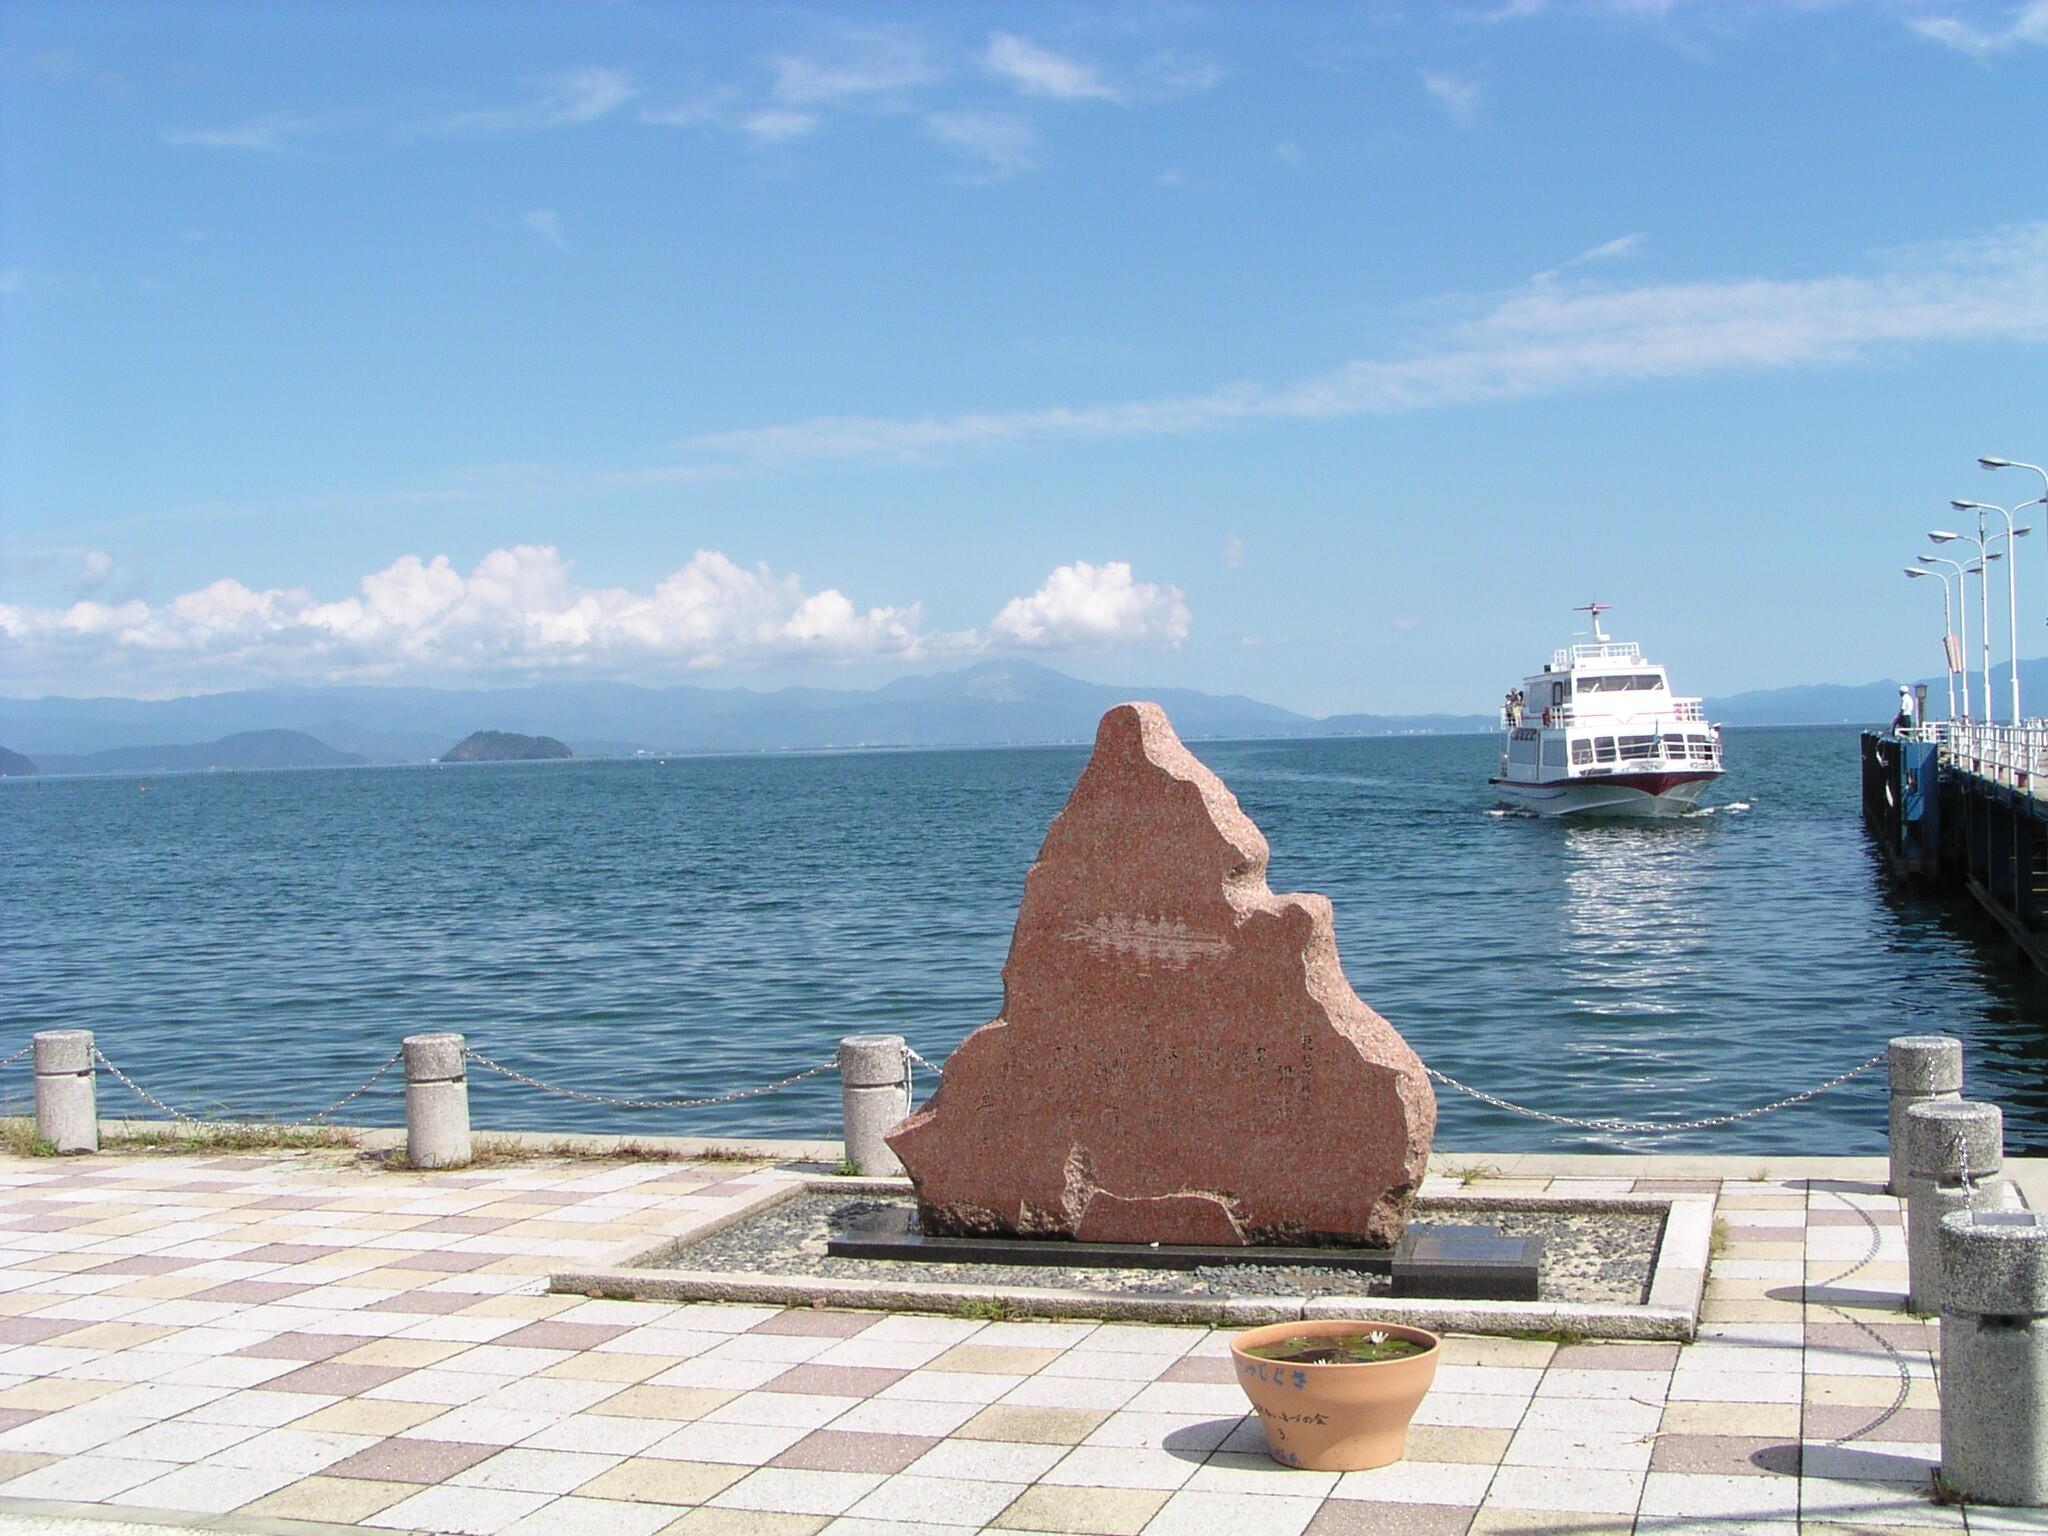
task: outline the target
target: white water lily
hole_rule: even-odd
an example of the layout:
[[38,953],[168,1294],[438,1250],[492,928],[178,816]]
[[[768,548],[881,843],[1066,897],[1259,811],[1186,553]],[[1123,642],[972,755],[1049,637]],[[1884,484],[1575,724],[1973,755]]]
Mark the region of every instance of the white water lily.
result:
[[1369,1343],[1375,1346],[1381,1345],[1388,1341],[1389,1335],[1383,1330],[1369,1331],[1366,1336]]

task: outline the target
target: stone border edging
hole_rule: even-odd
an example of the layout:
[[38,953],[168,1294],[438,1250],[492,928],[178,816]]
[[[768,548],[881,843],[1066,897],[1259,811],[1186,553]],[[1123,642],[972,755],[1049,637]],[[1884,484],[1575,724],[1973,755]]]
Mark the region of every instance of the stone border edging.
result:
[[[687,1220],[650,1244],[646,1236],[616,1247],[591,1266],[554,1272],[548,1278],[549,1292],[677,1302],[717,1302],[948,1313],[1001,1303],[1007,1316],[1246,1326],[1308,1318],[1357,1315],[1358,1298],[1201,1298],[1128,1295],[1095,1291],[902,1281],[873,1281],[736,1271],[656,1268],[694,1244],[793,1200],[817,1193],[903,1195],[912,1192],[909,1179],[792,1175],[738,1205]],[[1665,1226],[1651,1274],[1650,1300],[1643,1304],[1457,1301],[1378,1297],[1369,1304],[1374,1316],[1444,1331],[1487,1333],[1567,1331],[1593,1338],[1690,1341],[1695,1337],[1710,1248],[1714,1197],[1706,1195],[1495,1195],[1460,1193],[1431,1197],[1432,1206],[1517,1206],[1544,1211],[1666,1211]]]

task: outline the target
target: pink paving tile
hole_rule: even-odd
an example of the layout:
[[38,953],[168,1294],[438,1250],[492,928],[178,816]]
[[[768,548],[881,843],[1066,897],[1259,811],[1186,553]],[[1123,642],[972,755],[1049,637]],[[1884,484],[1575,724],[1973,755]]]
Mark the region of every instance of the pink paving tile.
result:
[[864,1367],[802,1364],[769,1380],[760,1390],[768,1392],[866,1398],[875,1395],[911,1373],[905,1370]]
[[88,1215],[64,1216],[44,1214],[26,1218],[9,1224],[4,1230],[11,1232],[37,1232],[41,1233],[60,1232],[88,1224],[100,1218]]
[[1800,1460],[1800,1446],[1784,1439],[1680,1434],[1662,1434],[1655,1438],[1650,1467],[1652,1471],[1713,1474],[1798,1475]]
[[263,1383],[266,1391],[323,1394],[352,1397],[407,1374],[405,1370],[397,1368],[339,1363],[330,1360],[309,1365]]
[[[1877,1353],[1878,1346],[1863,1328],[1848,1322],[1812,1322],[1807,1325],[1805,1335],[1807,1347]],[[1922,1352],[1931,1352],[1938,1340],[1938,1328],[1936,1324],[1908,1320],[1876,1322],[1866,1325],[1893,1347]]]
[[786,1311],[753,1326],[748,1332],[756,1333],[845,1338],[860,1334],[880,1320],[881,1314],[818,1309]]
[[366,1480],[407,1482],[437,1484],[499,1453],[502,1447],[484,1444],[389,1437],[323,1469],[322,1475]]
[[620,1325],[582,1324],[544,1320],[524,1326],[493,1340],[495,1346],[503,1346],[578,1351],[593,1349],[629,1330]]
[[896,1434],[868,1433],[817,1429],[767,1462],[766,1466],[824,1471],[867,1473],[895,1473],[905,1469],[940,1442],[937,1437]]
[[438,1292],[419,1289],[382,1299],[359,1309],[370,1312],[389,1312],[422,1315],[443,1315],[459,1311],[476,1304],[480,1298],[469,1293]]
[[146,1255],[134,1255],[93,1267],[90,1273],[97,1275],[120,1275],[151,1276],[172,1273],[196,1266],[204,1261],[196,1259]]
[[54,1319],[18,1316],[0,1318],[0,1345],[11,1346],[30,1345],[91,1326],[88,1322],[75,1319]]
[[1325,1502],[1305,1529],[1304,1536],[1465,1536],[1477,1510],[1469,1507],[1387,1501],[1332,1499]]
[[43,1412],[35,1410],[17,1409],[0,1409],[0,1434],[45,1416]]
[[720,1197],[727,1197],[760,1192],[762,1186],[756,1183],[739,1180],[722,1180],[701,1187],[694,1192],[700,1195]]
[[212,1301],[256,1305],[285,1299],[312,1289],[309,1285],[257,1280],[237,1280],[225,1283],[194,1294],[189,1300]]
[[1561,1345],[1552,1358],[1551,1366],[1575,1369],[1669,1371],[1677,1364],[1679,1347],[1676,1343],[1631,1343],[1595,1344]]
[[504,1255],[492,1254],[436,1252],[419,1252],[393,1260],[384,1267],[396,1270],[413,1270],[449,1273],[464,1273],[478,1269],[500,1260]]
[[1206,1357],[1184,1357],[1174,1362],[1156,1379],[1162,1382],[1224,1384],[1234,1384],[1236,1379],[1233,1364],[1231,1360]]
[[298,1332],[287,1332],[231,1352],[237,1356],[266,1359],[287,1359],[311,1362],[323,1361],[362,1346],[365,1341],[362,1337]]
[[1856,1443],[1908,1442],[1913,1443],[1937,1443],[1940,1438],[1939,1411],[1932,1409],[1903,1409],[1891,1414],[1881,1425],[1876,1422],[1885,1414],[1881,1408],[1860,1405],[1807,1403],[1803,1416],[1803,1436],[1810,1441],[1830,1441],[1853,1438]]

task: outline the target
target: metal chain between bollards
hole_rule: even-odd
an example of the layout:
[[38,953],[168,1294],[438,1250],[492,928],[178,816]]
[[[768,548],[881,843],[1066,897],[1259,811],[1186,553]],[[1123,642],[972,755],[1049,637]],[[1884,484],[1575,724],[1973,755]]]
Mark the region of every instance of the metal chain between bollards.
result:
[[1862,1063],[1803,1092],[1735,1113],[1684,1121],[1630,1121],[1563,1116],[1519,1105],[1464,1083],[1436,1069],[1425,1066],[1427,1076],[1455,1090],[1503,1111],[1553,1124],[1594,1131],[1639,1134],[1660,1134],[1708,1129],[1745,1121],[1812,1099],[1855,1078],[1887,1060],[1887,1052],[1881,1052]]
[[627,1109],[677,1109],[707,1107],[731,1103],[778,1092],[836,1067],[836,1059],[831,1059],[769,1084],[715,1096],[659,1100],[621,1098],[571,1089],[549,1083],[497,1062],[465,1046],[465,1056],[481,1067],[536,1090],[582,1102]]
[[[199,1125],[264,1124],[287,1129],[310,1126],[325,1120],[374,1087],[402,1059],[402,1051],[396,1051],[361,1084],[322,1110],[296,1121],[284,1122],[266,1120],[240,1121],[209,1120],[177,1109],[142,1086],[120,1068],[95,1044],[92,1048],[93,1059],[141,1100],[181,1123]],[[3,1067],[11,1057],[0,1061]]]
[[906,1046],[907,1054],[911,1061],[925,1067],[938,1076],[943,1077],[944,1073],[944,1068],[928,1059],[914,1048]]

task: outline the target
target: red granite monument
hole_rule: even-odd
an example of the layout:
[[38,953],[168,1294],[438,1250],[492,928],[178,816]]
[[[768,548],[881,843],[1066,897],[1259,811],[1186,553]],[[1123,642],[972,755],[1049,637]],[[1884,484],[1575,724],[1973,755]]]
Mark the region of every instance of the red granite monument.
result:
[[1395,1030],[1352,992],[1339,964],[1329,900],[1319,895],[1274,895],[1265,882],[1269,846],[1225,785],[1183,746],[1157,704],[1120,704],[1101,719],[1093,755],[1030,869],[1005,969],[1003,1014],[972,1033],[950,1057],[939,1092],[887,1137],[914,1181],[926,1233],[1063,1236],[1085,1241],[1178,1244],[1394,1243],[1405,1225],[1434,1134],[1436,1102],[1419,1060]]

